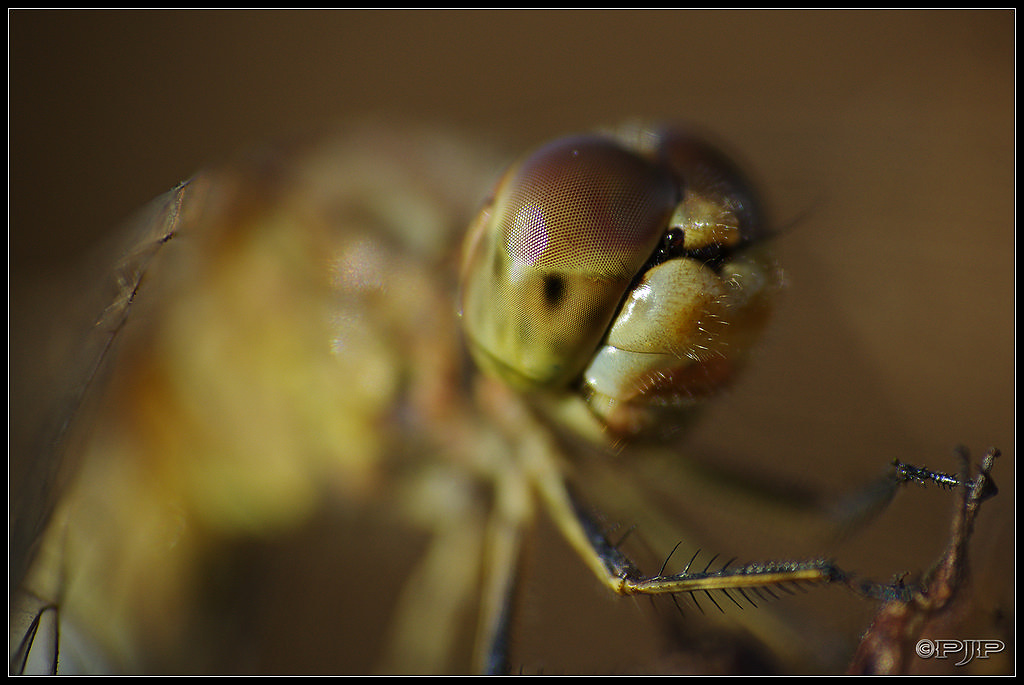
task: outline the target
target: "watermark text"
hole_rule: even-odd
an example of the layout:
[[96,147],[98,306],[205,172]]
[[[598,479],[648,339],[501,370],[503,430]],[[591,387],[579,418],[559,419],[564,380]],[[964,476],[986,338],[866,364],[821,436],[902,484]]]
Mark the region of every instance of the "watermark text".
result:
[[974,659],[987,659],[991,655],[1001,652],[1006,647],[1001,640],[973,640],[943,639],[937,640],[921,639],[916,646],[916,652],[919,657],[927,659],[939,659],[960,658],[954,666],[962,666],[968,664]]

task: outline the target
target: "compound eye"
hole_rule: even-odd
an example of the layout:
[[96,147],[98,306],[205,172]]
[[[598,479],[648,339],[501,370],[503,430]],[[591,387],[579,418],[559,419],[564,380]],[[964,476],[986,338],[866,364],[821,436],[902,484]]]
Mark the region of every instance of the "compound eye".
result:
[[681,194],[669,169],[609,138],[591,135],[565,138],[542,147],[510,170],[499,184],[492,202],[480,215],[468,235],[462,286],[462,315],[472,351],[482,365],[520,388],[555,387],[569,383],[583,371],[605,334],[627,290],[659,242]]
[[685,248],[695,250],[714,244],[725,247],[755,243],[768,237],[769,231],[767,224],[760,215],[753,186],[739,167],[721,151],[705,141],[677,130],[668,130],[661,134],[659,149],[660,153],[679,178],[685,179],[686,197],[677,209],[671,223],[685,228]]

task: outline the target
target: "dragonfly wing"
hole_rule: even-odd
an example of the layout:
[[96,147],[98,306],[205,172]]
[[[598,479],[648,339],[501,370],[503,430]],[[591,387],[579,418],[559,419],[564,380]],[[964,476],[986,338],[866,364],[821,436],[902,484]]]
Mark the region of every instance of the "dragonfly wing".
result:
[[[489,178],[489,165],[449,138],[428,134],[404,136],[363,128],[322,144],[257,154],[198,176],[156,203],[117,273],[79,373],[52,438],[54,477],[30,479],[46,497],[25,502],[25,545],[16,548],[22,564],[34,563],[18,593],[60,607],[60,635],[81,634],[110,669],[119,672],[366,672],[381,668],[396,616],[424,617],[410,598],[433,597],[429,611],[445,611],[453,624],[474,623],[481,561],[472,541],[482,537],[489,499],[466,425],[465,365],[459,339],[454,292],[458,239]],[[468,671],[473,640],[447,628],[413,644],[430,653],[429,670]],[[43,631],[53,612],[35,612],[11,639],[33,655],[52,652]],[[418,590],[417,579],[437,580],[429,570],[433,554],[466,571],[446,596]],[[59,644],[61,671],[75,665]]]

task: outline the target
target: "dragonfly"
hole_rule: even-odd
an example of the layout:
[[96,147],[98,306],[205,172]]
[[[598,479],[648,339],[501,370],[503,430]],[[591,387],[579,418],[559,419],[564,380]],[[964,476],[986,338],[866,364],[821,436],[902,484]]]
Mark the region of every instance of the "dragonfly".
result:
[[[775,235],[746,176],[726,154],[686,129],[633,124],[555,140],[501,170],[504,160],[435,133],[404,134],[364,127],[315,144],[254,153],[185,182],[149,207],[99,299],[106,303],[81,348],[74,378],[24,486],[12,491],[12,661],[25,670],[133,673],[408,673],[529,672],[539,667],[515,662],[522,587],[537,521],[545,518],[581,562],[588,583],[671,625],[687,624],[687,639],[705,638],[684,659],[660,629],[641,637],[637,652],[668,654],[665,669],[741,668],[766,648],[780,671],[835,668],[812,658],[815,630],[763,606],[793,586],[851,583],[849,575],[827,559],[744,561],[719,559],[656,510],[651,493],[632,483],[633,464],[674,462],[673,497],[684,498],[721,486],[679,455],[679,437],[710,400],[738,376],[768,319],[782,279],[771,250]],[[958,485],[954,477],[917,471],[916,479]],[[654,565],[641,570],[631,549],[651,556]]]

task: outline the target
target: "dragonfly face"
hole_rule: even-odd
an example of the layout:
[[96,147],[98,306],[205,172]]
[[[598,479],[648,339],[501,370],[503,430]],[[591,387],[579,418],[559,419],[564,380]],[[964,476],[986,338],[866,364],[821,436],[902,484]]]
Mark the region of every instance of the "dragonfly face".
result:
[[697,138],[673,130],[623,129],[612,134],[571,137],[546,145],[511,168],[469,232],[462,282],[462,317],[471,349],[482,366],[519,389],[557,393],[571,391],[584,398],[594,416],[613,436],[631,437],[673,425],[733,377],[766,317],[777,283],[776,272],[763,244],[767,232],[753,193],[738,169],[719,152]]

